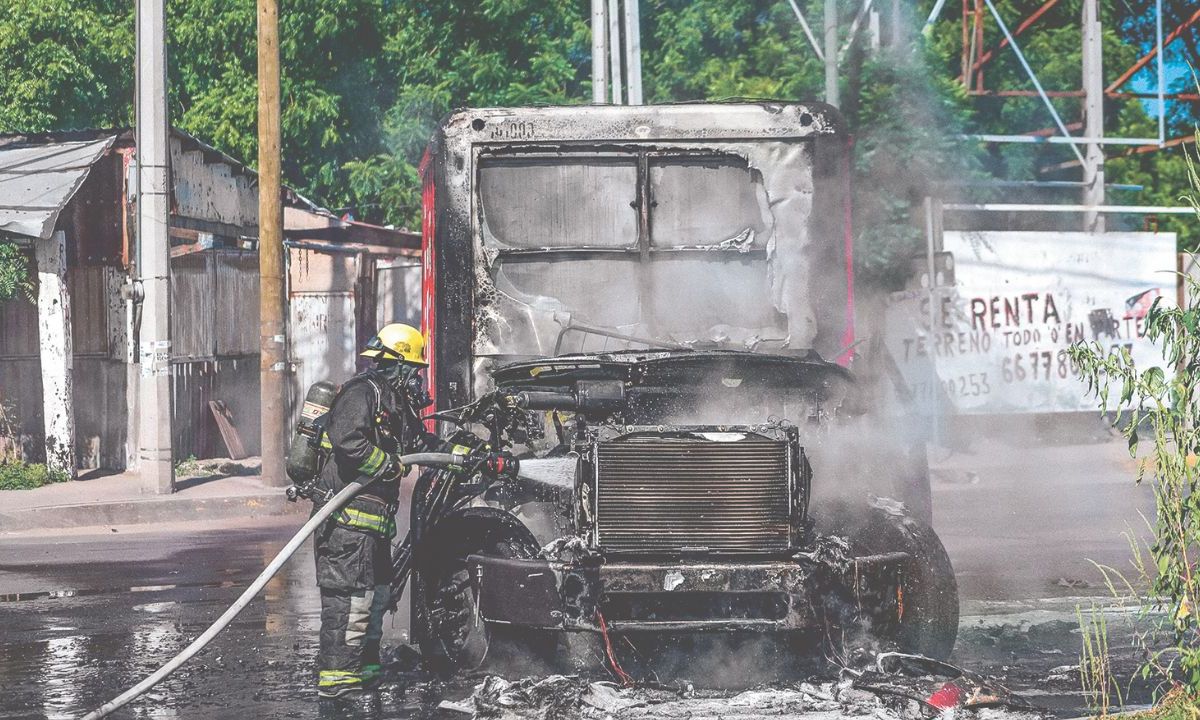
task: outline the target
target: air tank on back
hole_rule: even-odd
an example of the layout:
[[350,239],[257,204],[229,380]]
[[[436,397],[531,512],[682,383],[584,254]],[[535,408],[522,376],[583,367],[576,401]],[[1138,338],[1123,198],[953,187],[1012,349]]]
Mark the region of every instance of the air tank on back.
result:
[[299,421],[296,426],[290,441],[287,457],[286,471],[290,479],[298,486],[302,487],[310,483],[319,471],[320,445],[324,428],[324,422],[337,392],[337,386],[327,381],[320,381],[311,385],[307,392]]

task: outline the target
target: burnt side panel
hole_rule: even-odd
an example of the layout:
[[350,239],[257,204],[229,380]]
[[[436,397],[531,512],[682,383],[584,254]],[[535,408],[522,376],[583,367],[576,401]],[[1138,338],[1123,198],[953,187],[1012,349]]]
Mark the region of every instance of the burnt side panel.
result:
[[813,273],[811,290],[820,319],[813,346],[823,359],[835,361],[846,351],[846,340],[853,341],[846,333],[847,326],[852,323],[852,309],[848,301],[850,291],[852,252],[848,253],[847,234],[853,231],[849,226],[848,209],[849,196],[848,139],[843,136],[817,136],[814,141],[812,236],[826,240],[814,246],[813,263],[827,271]]
[[466,403],[470,380],[470,347],[473,334],[471,315],[473,296],[474,261],[470,230],[469,205],[451,203],[452,198],[461,196],[447,184],[447,168],[450,163],[470,163],[470,157],[450,157],[444,136],[440,131],[433,150],[436,196],[435,202],[436,224],[434,259],[437,286],[436,295],[438,304],[434,348],[436,360],[436,394],[439,410]]

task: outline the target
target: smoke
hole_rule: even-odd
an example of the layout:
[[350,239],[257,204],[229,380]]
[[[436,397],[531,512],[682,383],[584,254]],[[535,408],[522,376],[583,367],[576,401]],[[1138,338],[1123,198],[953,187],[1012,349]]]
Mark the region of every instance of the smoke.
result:
[[962,138],[969,130],[968,99],[934,50],[922,40],[889,47],[876,54],[852,52],[846,75],[848,88],[842,110],[854,139],[853,210],[857,282],[861,288],[895,289],[903,285],[911,273],[911,259],[923,253],[924,237],[921,209],[924,199],[957,192],[968,181],[983,177],[981,170],[985,155],[979,144]]
[[908,512],[918,517],[927,517],[929,497],[923,493],[927,481],[924,443],[897,419],[874,413],[855,417],[841,418],[803,437],[805,450],[813,469],[813,511],[819,513],[824,505],[835,502],[852,503],[865,507],[869,496],[889,497],[904,503]]
[[823,502],[844,501],[865,507],[870,496],[891,497],[913,506],[909,509],[920,517],[928,516],[928,499],[923,483],[927,480],[923,426],[910,415],[890,415],[888,406],[876,396],[887,388],[881,388],[870,378],[854,378],[831,366],[798,364],[793,372],[766,383],[762,377],[750,377],[754,372],[732,361],[721,370],[702,378],[683,393],[686,398],[667,409],[662,417],[647,418],[645,422],[661,422],[678,425],[759,425],[777,422],[798,426],[802,448],[813,469],[812,492],[817,511]]
[[824,659],[821,640],[816,633],[787,633],[777,634],[742,632],[700,633],[665,636],[633,636],[617,640],[623,664],[629,657],[627,672],[668,681],[686,681],[706,689],[735,690],[771,684],[785,683],[823,671]]

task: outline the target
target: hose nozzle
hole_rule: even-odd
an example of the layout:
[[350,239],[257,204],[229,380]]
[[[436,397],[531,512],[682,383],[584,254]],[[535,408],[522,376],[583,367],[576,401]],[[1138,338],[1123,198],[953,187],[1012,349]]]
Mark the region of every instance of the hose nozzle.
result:
[[489,452],[485,458],[484,467],[486,473],[498,479],[512,480],[516,478],[519,473],[520,464],[517,458],[507,451]]

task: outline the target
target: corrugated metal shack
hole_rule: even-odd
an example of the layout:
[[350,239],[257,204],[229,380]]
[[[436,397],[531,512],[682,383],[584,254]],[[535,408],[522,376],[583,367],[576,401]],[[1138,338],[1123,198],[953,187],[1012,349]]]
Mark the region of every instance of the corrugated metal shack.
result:
[[[133,134],[128,130],[0,137],[0,237],[26,248],[36,273],[35,302],[22,298],[0,303],[0,400],[12,437],[0,441],[18,445],[25,460],[40,461],[47,457],[47,417],[56,417],[62,405],[69,405],[73,416],[75,469],[121,470],[131,465],[136,455],[139,310],[127,292],[136,269],[136,202]],[[248,454],[257,454],[259,446],[257,183],[254,173],[239,162],[181,132],[171,132],[172,327],[171,360],[174,399],[173,440],[175,458],[227,456],[210,402],[223,403]],[[301,329],[297,366],[316,371],[308,344],[325,345],[326,370],[352,368],[358,338],[374,320],[419,312],[389,284],[380,298],[378,276],[410,263],[403,258],[418,244],[410,234],[338,220],[287,190],[284,203],[291,224],[300,225],[295,241],[289,232],[292,298],[330,298],[322,325],[309,323],[313,313],[292,311]],[[64,307],[56,308],[59,323],[69,326],[66,357],[57,357],[47,341],[46,289],[59,281]],[[354,333],[333,342],[314,331],[320,326]],[[347,304],[354,309],[353,323],[327,314]],[[309,267],[348,267],[350,275],[309,272]],[[54,258],[55,242],[63,251]]]
[[[0,146],[0,233],[27,246],[32,267],[35,243],[50,243],[53,235],[60,232],[72,238],[66,245],[67,287],[74,312],[71,316],[72,368],[75,380],[74,413],[80,431],[76,445],[82,467],[124,467],[128,429],[125,420],[127,338],[126,315],[118,291],[124,279],[128,249],[127,218],[116,198],[121,195],[125,182],[125,155],[114,146],[114,134],[62,137],[50,140],[6,138]],[[0,401],[8,421],[9,442],[19,445],[25,458],[44,459],[44,412],[38,305],[20,298],[0,304]]]

